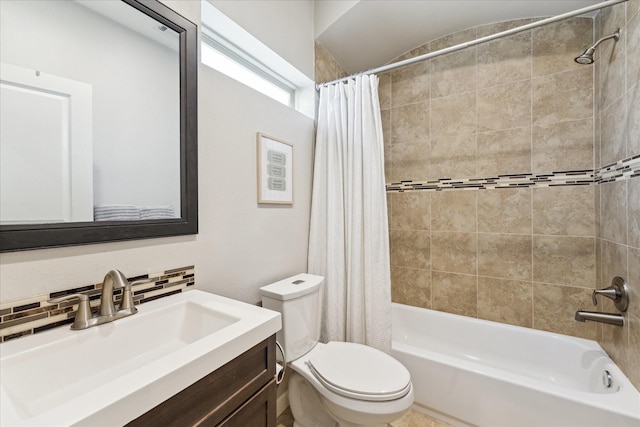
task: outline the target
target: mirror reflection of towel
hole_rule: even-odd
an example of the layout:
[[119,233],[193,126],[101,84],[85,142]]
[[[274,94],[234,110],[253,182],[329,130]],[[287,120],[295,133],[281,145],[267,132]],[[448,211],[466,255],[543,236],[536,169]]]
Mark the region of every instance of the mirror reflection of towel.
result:
[[172,206],[139,206],[140,218],[141,220],[160,219],[165,219],[176,218],[174,211]]
[[147,206],[125,205],[94,205],[94,221],[133,221],[159,219],[172,219],[176,218],[173,207],[171,206]]
[[137,221],[141,219],[138,207],[134,205],[94,205],[94,221]]

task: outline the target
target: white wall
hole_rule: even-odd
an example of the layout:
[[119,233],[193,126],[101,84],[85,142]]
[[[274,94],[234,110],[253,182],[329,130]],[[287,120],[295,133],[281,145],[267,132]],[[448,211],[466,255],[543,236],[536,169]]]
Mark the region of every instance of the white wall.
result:
[[[306,270],[312,168],[313,120],[272,100],[213,70],[201,66],[199,74],[199,235],[143,240],[0,254],[0,301],[4,302],[67,287],[99,282],[110,268],[118,268],[130,276],[193,264],[196,272],[196,286],[201,289],[249,302],[259,302],[258,286]],[[286,140],[294,145],[295,190],[293,207],[281,206],[259,206],[256,202],[256,149],[255,136],[258,131]],[[303,55],[287,52],[289,57],[294,56],[309,69],[313,68],[313,30],[312,17],[305,14],[299,20],[307,20],[303,36],[292,34],[291,39],[298,40],[302,37],[310,41]],[[200,22],[200,1],[165,1],[176,11],[195,23]],[[298,19],[292,13],[275,16],[269,26],[286,29],[289,20]],[[287,58],[281,47],[269,46]]]
[[273,50],[290,63],[310,78],[314,77],[314,50],[307,47],[314,44],[313,22],[314,2],[310,0],[233,0],[209,0],[211,4]]

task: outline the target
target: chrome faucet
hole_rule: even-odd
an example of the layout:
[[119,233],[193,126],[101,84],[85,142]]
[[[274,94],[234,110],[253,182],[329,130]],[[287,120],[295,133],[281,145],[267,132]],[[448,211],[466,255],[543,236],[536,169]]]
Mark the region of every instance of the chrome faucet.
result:
[[[604,289],[594,290],[592,294],[592,302],[595,307],[597,304],[597,296],[601,295],[613,300],[615,306],[619,311],[624,312],[627,310],[629,303],[629,295],[628,288],[625,281],[620,277],[616,276],[613,279],[610,287]],[[575,320],[582,322],[587,320],[610,324],[618,326],[624,326],[624,318],[622,314],[585,311],[580,309],[575,314]]]
[[604,323],[620,326],[624,326],[624,317],[620,314],[608,313],[604,313],[588,311],[578,310],[575,314],[575,320],[582,322],[585,322],[586,320]]
[[[89,295],[85,294],[76,293],[48,300],[49,303],[57,303],[78,299],[78,310],[71,328],[73,330],[80,330],[106,323],[135,314],[138,311],[134,304],[133,295],[131,287],[138,284],[150,282],[150,278],[136,281],[130,283],[122,272],[118,270],[111,270],[104,276],[100,306],[97,316],[93,316],[90,305]],[[113,299],[113,292],[118,289],[123,289],[121,302],[117,311]]]

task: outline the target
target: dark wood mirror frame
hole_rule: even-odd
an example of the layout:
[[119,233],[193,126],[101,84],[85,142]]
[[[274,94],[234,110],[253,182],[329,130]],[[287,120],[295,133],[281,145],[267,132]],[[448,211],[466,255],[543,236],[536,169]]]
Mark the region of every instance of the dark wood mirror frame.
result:
[[197,71],[198,67],[197,50],[197,26],[156,0],[121,0],[175,31],[179,34],[180,90],[180,158],[181,218],[164,220],[120,221],[106,222],[89,222],[0,226],[0,252],[4,252],[117,241],[197,234],[198,230],[197,150]]

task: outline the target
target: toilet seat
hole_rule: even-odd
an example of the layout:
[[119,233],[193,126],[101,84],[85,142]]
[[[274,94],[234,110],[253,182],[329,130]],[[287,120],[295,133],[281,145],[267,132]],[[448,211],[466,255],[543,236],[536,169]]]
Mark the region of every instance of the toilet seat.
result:
[[411,391],[410,373],[402,364],[382,351],[360,344],[340,342],[330,342],[322,346],[316,346],[310,353],[306,363],[310,371],[319,382],[328,389],[335,393],[345,397],[366,401],[387,401],[401,398]]

